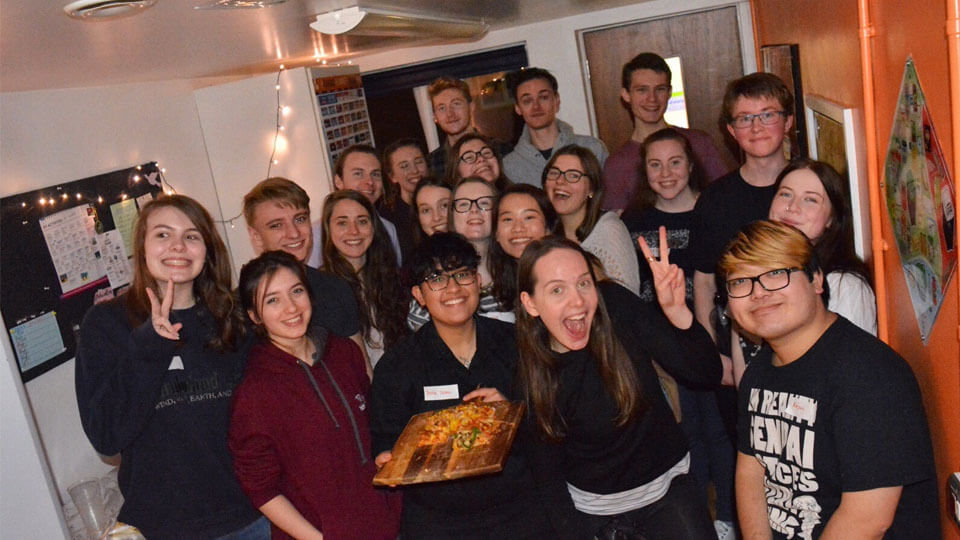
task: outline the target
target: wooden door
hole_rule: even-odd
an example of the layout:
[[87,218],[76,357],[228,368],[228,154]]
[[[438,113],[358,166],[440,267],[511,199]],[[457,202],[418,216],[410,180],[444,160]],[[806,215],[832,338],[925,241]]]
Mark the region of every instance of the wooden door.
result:
[[583,33],[584,55],[588,63],[594,110],[599,136],[611,151],[618,149],[629,139],[633,126],[629,110],[620,97],[622,66],[640,52],[654,52],[664,57],[679,56],[681,60],[683,81],[690,127],[705,131],[712,136],[731,166],[739,161],[728,147],[728,140],[719,121],[723,95],[727,82],[744,74],[736,7],[726,7],[717,9],[615,26]]

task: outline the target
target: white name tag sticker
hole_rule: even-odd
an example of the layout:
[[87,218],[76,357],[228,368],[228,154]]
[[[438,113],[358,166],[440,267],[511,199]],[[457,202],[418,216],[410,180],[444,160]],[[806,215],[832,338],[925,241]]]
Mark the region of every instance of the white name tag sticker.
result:
[[184,365],[180,356],[174,356],[171,361],[170,366],[169,364],[168,370],[185,370]]
[[434,401],[455,399],[459,399],[459,389],[457,384],[448,384],[450,385],[426,386],[423,387],[425,401]]

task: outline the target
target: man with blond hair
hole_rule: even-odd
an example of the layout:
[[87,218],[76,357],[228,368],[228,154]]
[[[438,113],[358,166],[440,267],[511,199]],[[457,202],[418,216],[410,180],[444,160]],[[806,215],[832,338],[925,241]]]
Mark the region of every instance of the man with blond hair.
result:
[[[286,178],[272,177],[260,182],[243,197],[243,215],[247,224],[248,235],[257,256],[266,251],[281,250],[289,253],[305,264],[313,248],[313,235],[310,217],[309,196],[298,184]],[[313,321],[337,335],[350,338],[360,346],[361,352],[365,352],[360,331],[360,322],[355,298],[348,284],[337,277],[306,265],[306,273],[312,293]]]
[[826,308],[827,284],[808,238],[793,226],[771,221],[758,221],[743,227],[722,255],[718,266],[729,301],[728,308],[735,321],[745,330],[765,340],[774,354],[758,357],[747,367],[739,388],[738,451],[736,478],[736,497],[742,534],[745,539],[933,539],[940,538],[936,477],[929,432],[918,385],[909,365],[893,349]]

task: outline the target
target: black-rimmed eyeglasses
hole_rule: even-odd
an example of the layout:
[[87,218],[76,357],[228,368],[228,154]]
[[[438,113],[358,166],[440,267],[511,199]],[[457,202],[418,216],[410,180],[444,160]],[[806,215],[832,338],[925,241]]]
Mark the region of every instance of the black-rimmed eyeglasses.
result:
[[547,170],[546,179],[552,181],[557,181],[561,176],[569,183],[578,183],[582,178],[587,176],[584,172],[575,169],[563,170],[555,167],[551,167]]
[[472,284],[476,281],[477,270],[468,269],[464,269],[449,273],[435,273],[427,277],[424,281],[432,291],[437,292],[446,288],[449,284],[451,277],[459,286],[464,286]]
[[468,164],[473,164],[481,157],[486,160],[492,159],[495,155],[493,151],[490,147],[484,146],[478,151],[466,151],[460,156],[459,160]]
[[453,199],[453,207],[456,212],[461,213],[468,213],[475,204],[480,212],[488,212],[492,210],[494,205],[494,197],[490,196],[485,196],[475,199],[463,198]]
[[803,269],[798,267],[775,269],[753,277],[744,277],[727,280],[725,283],[727,293],[730,298],[741,298],[749,296],[753,293],[755,283],[759,283],[764,290],[770,292],[786,288],[790,283],[790,277],[791,273]]

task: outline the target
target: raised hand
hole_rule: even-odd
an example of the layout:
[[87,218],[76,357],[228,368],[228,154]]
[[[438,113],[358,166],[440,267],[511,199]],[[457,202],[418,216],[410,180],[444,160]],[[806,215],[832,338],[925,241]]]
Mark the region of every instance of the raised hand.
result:
[[150,287],[146,288],[147,295],[151,305],[151,320],[155,331],[162,337],[172,340],[179,340],[179,332],[182,327],[182,323],[172,324],[169,319],[174,293],[174,285],[172,280],[167,281],[166,290],[161,301]]
[[642,236],[638,237],[638,244],[651,270],[658,301],[664,313],[671,322],[679,328],[688,328],[692,322],[693,315],[686,303],[686,285],[684,271],[676,265],[669,262],[669,255],[670,249],[667,242],[666,228],[662,225],[659,229],[659,248],[660,260],[653,256],[650,248]]

